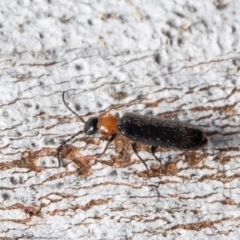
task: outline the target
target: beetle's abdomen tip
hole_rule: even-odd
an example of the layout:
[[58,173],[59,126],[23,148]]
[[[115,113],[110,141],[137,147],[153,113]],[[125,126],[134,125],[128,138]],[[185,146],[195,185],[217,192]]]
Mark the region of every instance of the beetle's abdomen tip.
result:
[[202,146],[207,145],[209,141],[207,137],[205,136],[204,135],[201,143]]

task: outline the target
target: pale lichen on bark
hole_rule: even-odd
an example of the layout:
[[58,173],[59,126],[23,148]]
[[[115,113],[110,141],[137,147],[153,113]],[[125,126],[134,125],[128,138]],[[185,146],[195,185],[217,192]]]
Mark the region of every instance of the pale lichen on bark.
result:
[[[239,239],[240,212],[239,207],[240,131],[239,122],[240,82],[239,78],[240,58],[239,28],[240,2],[208,1],[122,1],[107,2],[97,1],[34,1],[5,1],[1,2],[0,28],[1,51],[0,126],[1,131],[0,150],[1,183],[0,188],[0,237],[16,238],[51,239],[222,239]],[[210,140],[209,146],[197,151],[168,151],[164,149],[157,152],[165,166],[165,173],[160,175],[158,161],[153,161],[148,146],[139,146],[140,154],[151,169],[151,177],[147,179],[145,168],[132,152],[129,141],[120,135],[103,156],[97,159],[96,154],[101,152],[106,143],[100,135],[89,137],[80,135],[63,149],[61,156],[66,166],[58,167],[56,153],[60,143],[81,129],[83,124],[63,105],[61,94],[66,90],[66,100],[71,108],[85,119],[110,109],[122,116],[125,111],[152,115],[167,119],[176,119],[194,124],[204,129]]]

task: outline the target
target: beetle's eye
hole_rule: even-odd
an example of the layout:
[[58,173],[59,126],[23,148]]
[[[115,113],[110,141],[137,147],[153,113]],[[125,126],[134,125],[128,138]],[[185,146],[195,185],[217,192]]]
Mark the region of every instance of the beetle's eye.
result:
[[84,126],[84,131],[86,135],[91,135],[95,133],[96,133],[97,129],[98,122],[98,118],[96,117],[92,117],[88,119]]

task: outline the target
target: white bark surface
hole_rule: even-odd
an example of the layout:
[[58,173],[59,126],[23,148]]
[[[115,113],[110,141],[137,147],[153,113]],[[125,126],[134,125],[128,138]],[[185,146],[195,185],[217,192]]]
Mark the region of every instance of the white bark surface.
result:
[[[13,1],[2,0],[0,4],[0,65],[1,69],[0,106],[0,168],[1,172],[0,187],[0,237],[43,239],[231,239],[240,239],[240,102],[240,1],[194,1],[135,0],[123,1],[29,1],[25,0]],[[86,119],[96,116],[110,108],[121,116],[126,112],[154,115],[164,119],[176,119],[194,124],[203,128],[211,141],[207,146],[197,151],[157,151],[165,167],[164,175],[158,174],[159,163],[153,159],[148,146],[139,146],[140,154],[151,170],[151,177],[147,178],[144,166],[131,150],[129,141],[119,137],[100,158],[94,156],[103,150],[106,141],[98,134],[86,138],[82,133],[62,151],[63,162],[68,165],[58,168],[56,154],[59,144],[83,128],[83,124],[63,104],[61,94],[66,91],[66,100],[71,108]]]

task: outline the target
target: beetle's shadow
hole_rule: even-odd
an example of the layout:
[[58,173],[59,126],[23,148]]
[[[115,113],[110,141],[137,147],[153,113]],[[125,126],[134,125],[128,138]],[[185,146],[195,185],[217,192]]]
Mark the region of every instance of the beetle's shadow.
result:
[[210,150],[229,151],[233,150],[238,151],[240,151],[240,131],[230,132],[219,131],[216,131],[212,132],[206,132],[206,134],[209,140],[209,143],[207,147]]
[[[223,131],[218,130],[210,131],[203,130],[206,135],[208,139],[208,143],[202,149],[188,150],[180,151],[182,150],[177,150],[175,155],[174,150],[170,153],[164,153],[160,151],[160,158],[162,158],[164,167],[164,173],[167,175],[176,174],[177,170],[174,167],[177,162],[180,161],[182,156],[184,156],[184,161],[188,162],[190,166],[195,166],[206,157],[210,155],[213,156],[216,161],[220,161],[226,160],[226,155],[230,155],[230,152],[240,152],[240,131],[231,132]],[[229,160],[233,159],[230,156]],[[211,127],[208,128],[211,129]]]

